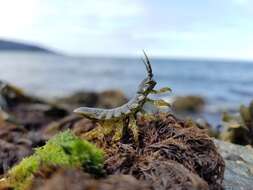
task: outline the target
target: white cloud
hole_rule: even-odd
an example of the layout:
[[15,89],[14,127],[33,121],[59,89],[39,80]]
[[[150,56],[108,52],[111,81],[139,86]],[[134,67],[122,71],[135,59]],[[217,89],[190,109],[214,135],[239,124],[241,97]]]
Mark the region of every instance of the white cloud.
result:
[[82,4],[84,8],[88,8],[83,12],[79,14],[92,15],[101,19],[114,18],[112,19],[119,18],[126,18],[140,16],[140,15],[143,11],[142,7],[139,1],[129,0],[115,0],[99,1],[89,0]]
[[232,0],[232,2],[238,5],[246,5],[251,1],[247,0]]
[[18,34],[21,30],[25,30],[25,27],[32,24],[35,19],[37,15],[38,5],[38,1],[34,0],[24,0],[20,1],[14,0],[0,0],[0,27],[1,25],[0,33],[0,37],[7,37],[18,36]]
[[252,49],[249,45],[252,39],[253,27],[252,21],[253,17],[248,5],[249,1],[245,0],[219,1],[207,0],[196,3],[185,1],[182,5],[182,1],[167,1],[159,0],[155,1],[135,0],[78,0],[74,1],[50,0],[24,0],[20,1],[8,0],[0,0],[0,22],[1,26],[0,37],[6,37],[36,42],[64,51],[72,53],[105,54],[137,54],[144,48],[149,50],[150,54],[156,55],[195,56],[205,56],[210,57],[219,55],[241,57],[251,56],[248,51]]

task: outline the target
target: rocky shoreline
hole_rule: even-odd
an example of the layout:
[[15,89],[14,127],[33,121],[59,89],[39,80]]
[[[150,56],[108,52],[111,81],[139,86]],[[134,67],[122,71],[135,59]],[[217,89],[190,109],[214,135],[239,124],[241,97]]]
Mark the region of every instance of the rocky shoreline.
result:
[[[59,166],[48,166],[35,173],[31,189],[63,189],[63,184],[72,189],[130,189],[222,189],[236,189],[249,190],[253,184],[252,164],[253,152],[251,147],[240,146],[218,140],[213,141],[206,133],[206,129],[202,129],[195,123],[176,118],[172,113],[154,115],[150,117],[138,117],[137,123],[140,130],[137,143],[129,131],[127,138],[122,138],[115,142],[111,141],[117,130],[109,133],[101,138],[97,137],[89,140],[105,152],[104,169],[105,175],[101,177],[94,177],[81,168],[66,168]],[[49,102],[26,94],[16,87],[9,85],[1,92],[0,137],[0,176],[5,177],[9,170],[24,158],[34,153],[34,148],[43,146],[46,142],[61,131],[70,130],[79,138],[85,139],[87,133],[97,127],[96,122],[71,114],[74,107],[85,106],[111,108],[121,105],[128,100],[120,91],[107,91],[100,93],[87,93],[81,92],[69,97],[63,98]]]

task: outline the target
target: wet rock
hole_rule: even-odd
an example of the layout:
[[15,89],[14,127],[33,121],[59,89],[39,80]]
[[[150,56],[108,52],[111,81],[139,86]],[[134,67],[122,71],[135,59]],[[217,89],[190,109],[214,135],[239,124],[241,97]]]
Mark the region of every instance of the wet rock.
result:
[[96,179],[79,169],[75,169],[53,168],[44,168],[35,175],[35,179],[32,185],[31,190],[60,190],[64,189],[79,190],[118,190],[129,190],[127,189],[136,190],[151,190],[151,187],[143,182],[137,180],[133,177],[129,175],[113,175],[106,178],[100,179]]
[[128,99],[126,97],[121,91],[113,90],[106,90],[108,91],[101,92],[99,95],[99,100],[97,104],[98,107],[109,108],[113,108],[122,105],[127,102]]
[[199,112],[203,110],[205,103],[205,99],[204,101],[203,97],[190,95],[188,96],[176,97],[172,104],[172,109],[177,112],[195,112],[193,113]]
[[218,140],[214,140],[214,141],[225,161],[226,168],[225,169],[224,180],[223,185],[224,183],[225,190],[252,190],[253,184],[253,148],[249,146],[244,146],[236,145],[231,143]]
[[0,115],[7,120],[18,125],[22,125],[26,128],[31,130],[35,130],[36,128],[40,128],[49,123],[53,121],[64,117],[68,114],[67,110],[57,105],[48,102],[43,100],[36,97],[25,94],[22,90],[15,86],[11,85],[7,83],[0,82]]
[[[13,85],[3,82],[0,81],[0,98],[1,96],[0,106],[8,109],[10,107],[16,106],[17,104],[22,103],[39,103],[43,102],[43,101],[36,97],[30,96],[26,94],[25,93],[22,89]],[[3,105],[4,103],[4,107]]]
[[21,126],[17,126],[13,124],[7,122],[4,122],[0,123],[0,175],[4,174],[10,168],[25,157],[33,153],[33,148],[44,144],[44,140],[38,132],[33,131],[29,131],[24,128]]
[[253,101],[252,101],[249,106],[247,106],[241,105],[240,110],[239,108],[239,113],[232,114],[224,113],[223,116],[223,122],[222,127],[223,125],[223,130],[220,134],[218,138],[222,140],[231,142],[236,144],[245,145],[249,145],[247,144],[253,145]]
[[58,120],[66,116],[67,116],[68,112],[64,109],[57,106],[52,105],[45,103],[41,104],[35,103],[37,104],[31,103],[20,103],[10,110],[9,112],[12,116],[16,118],[17,123],[18,123],[26,128],[30,130],[35,130],[40,128],[50,123],[51,122]]
[[96,127],[96,123],[88,119],[80,117],[81,116],[76,115],[72,114],[74,115],[70,115],[62,119],[55,122],[52,122],[46,126],[41,130],[42,134],[45,139],[49,139],[61,131],[63,131],[67,129],[71,129],[75,135],[76,134],[77,136],[81,136],[81,134],[85,133],[91,130]]
[[190,189],[207,190],[209,189],[208,184],[196,174],[193,173],[188,170],[182,165],[177,162],[171,161],[172,162],[162,161],[164,162],[158,161],[154,161],[149,165],[145,164],[144,166],[146,170],[143,177],[148,183],[148,181],[152,182],[152,185],[155,190],[180,189]]
[[82,106],[95,107],[97,104],[99,97],[99,95],[95,92],[77,92],[67,97],[59,98],[54,101],[58,104],[59,104],[67,106],[71,105],[72,107],[76,107],[82,105]]
[[100,93],[92,92],[78,92],[73,94],[68,97],[60,98],[55,100],[56,103],[64,106],[72,111],[74,109],[81,106],[94,107],[109,108],[113,108],[121,105],[127,102],[127,98],[125,96],[121,91],[113,90],[108,90]]
[[219,135],[219,131],[217,129],[213,128],[214,127],[205,120],[201,118],[199,118],[195,120],[194,120],[191,118],[187,117],[185,121],[188,125],[191,125],[201,129],[206,130],[207,134],[211,137],[215,137],[216,139]]

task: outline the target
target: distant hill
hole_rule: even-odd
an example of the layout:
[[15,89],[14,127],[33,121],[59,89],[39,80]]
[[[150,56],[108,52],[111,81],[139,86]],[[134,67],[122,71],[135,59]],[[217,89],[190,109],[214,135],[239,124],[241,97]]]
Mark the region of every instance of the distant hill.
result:
[[6,40],[1,40],[0,38],[0,51],[7,51],[5,50],[12,51],[24,51],[39,52],[50,53],[54,53],[54,52],[50,50],[39,46],[23,43],[17,42]]

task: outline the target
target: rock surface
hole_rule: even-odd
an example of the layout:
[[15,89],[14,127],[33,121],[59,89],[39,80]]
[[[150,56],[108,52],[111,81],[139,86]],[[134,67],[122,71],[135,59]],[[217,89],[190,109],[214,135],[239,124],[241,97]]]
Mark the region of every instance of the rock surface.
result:
[[128,101],[127,97],[121,91],[117,90],[107,90],[99,93],[95,92],[88,92],[80,91],[82,92],[77,92],[67,97],[61,98],[59,98],[53,101],[58,105],[60,105],[72,112],[75,108],[82,106],[92,107],[109,108],[113,108],[122,105]]
[[[128,186],[131,190],[135,187],[147,189],[150,188],[144,183],[138,183],[141,181],[151,182],[152,188],[159,189],[222,189],[221,184],[224,168],[224,163],[221,157],[218,153],[211,138],[206,135],[204,130],[199,129],[190,123],[178,119],[171,114],[164,117],[160,116],[150,120],[143,120],[139,117],[138,124],[141,128],[140,135],[140,144],[134,142],[117,143],[112,146],[110,133],[101,143],[108,154],[105,169],[108,174],[113,174],[112,178],[103,179],[100,181],[90,180],[97,183],[97,189],[105,185],[113,188],[124,189],[125,185],[132,182],[132,186]],[[0,101],[0,107],[4,109],[0,113],[0,178],[11,167],[25,157],[33,153],[33,148],[43,145],[47,139],[62,130],[71,129],[77,136],[81,136],[97,127],[96,123],[87,119],[71,114],[73,108],[84,105],[109,108],[121,105],[127,101],[123,94],[117,91],[108,91],[100,93],[81,93],[61,100],[54,104],[26,95],[16,88],[12,86],[8,85],[1,92],[2,101]],[[248,190],[253,189],[253,149],[250,147],[236,145],[218,140],[214,140],[216,145],[226,164],[225,176],[223,184],[226,190]],[[46,183],[48,189],[50,189],[50,184],[62,183],[62,180],[57,180],[64,176],[68,179],[68,174],[79,175],[79,171],[72,171],[61,169],[48,178],[38,179],[34,187],[40,187],[40,180]],[[82,173],[80,179],[86,178]],[[99,141],[95,143],[99,146]],[[72,184],[71,180],[68,184]],[[3,117],[7,114],[8,117]]]
[[175,99],[172,104],[172,109],[177,112],[190,112],[194,113],[201,112],[203,110],[205,103],[205,101],[203,97],[194,95],[191,95],[187,96],[180,96]]
[[226,168],[225,171],[224,180],[223,184],[225,188],[225,190],[252,190],[253,188],[253,148],[249,146],[242,146],[218,140],[214,140],[215,143],[220,153],[223,157],[225,161]]
[[35,179],[32,185],[31,190],[60,190],[64,189],[81,190],[120,190],[129,190],[127,189],[136,190],[151,190],[151,186],[148,185],[141,181],[136,180],[133,176],[129,175],[119,175],[109,176],[104,179],[96,179],[88,174],[79,169],[69,169],[55,168],[44,168],[39,172],[35,174]]

